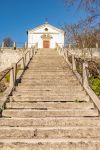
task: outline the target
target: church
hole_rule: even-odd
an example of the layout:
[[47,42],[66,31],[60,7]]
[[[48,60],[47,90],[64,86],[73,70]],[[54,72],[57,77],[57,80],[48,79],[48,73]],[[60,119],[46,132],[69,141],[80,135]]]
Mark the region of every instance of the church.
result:
[[44,24],[33,29],[31,29],[27,31],[28,37],[28,48],[30,48],[36,44],[36,43],[38,44],[38,48],[56,48],[56,46],[57,42],[61,47],[64,47],[64,31],[53,26],[47,22],[44,23]]

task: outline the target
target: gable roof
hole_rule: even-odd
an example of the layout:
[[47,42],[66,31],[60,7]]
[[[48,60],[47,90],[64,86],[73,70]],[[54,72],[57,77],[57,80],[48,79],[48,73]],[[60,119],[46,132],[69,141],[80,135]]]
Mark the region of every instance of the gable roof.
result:
[[33,32],[41,28],[45,27],[49,26],[48,27],[52,28],[57,31],[60,32],[64,32],[64,31],[60,29],[55,27],[55,26],[52,25],[47,22],[44,23],[44,24],[32,29],[29,29],[28,32],[33,31]]

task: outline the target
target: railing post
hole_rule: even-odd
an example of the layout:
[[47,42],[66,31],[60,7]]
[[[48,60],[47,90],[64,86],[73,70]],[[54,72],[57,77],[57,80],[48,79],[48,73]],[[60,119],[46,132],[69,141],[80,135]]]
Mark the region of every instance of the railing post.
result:
[[76,66],[75,57],[76,56],[72,55],[72,67],[73,71],[76,71]]
[[17,64],[15,63],[12,64],[13,69],[14,79],[14,85],[16,82],[16,78],[17,68]]
[[23,56],[21,64],[21,69],[23,69],[24,71],[25,67],[25,60],[24,56]]
[[4,48],[4,42],[2,42],[2,48]]
[[65,54],[65,58],[66,62],[69,62],[68,57],[68,51],[65,51],[64,54]]
[[25,55],[25,66],[27,66],[29,61],[29,55],[28,51]]
[[14,88],[14,82],[15,84],[14,77],[14,68],[12,67],[10,71],[10,87],[13,88]]
[[86,88],[88,87],[88,81],[87,72],[86,68],[88,67],[88,63],[87,62],[83,62],[83,87]]
[[24,53],[23,57],[24,63],[24,70],[26,67],[26,55]]
[[36,46],[32,49],[34,49],[33,52],[34,56],[35,54]]
[[30,56],[32,59],[33,55],[33,48],[31,48],[30,52]]
[[29,49],[28,56],[28,64],[30,62],[31,58],[31,52],[30,54],[31,51]]
[[25,42],[24,48],[27,49],[27,42]]
[[14,42],[13,45],[14,50],[16,50],[16,42]]

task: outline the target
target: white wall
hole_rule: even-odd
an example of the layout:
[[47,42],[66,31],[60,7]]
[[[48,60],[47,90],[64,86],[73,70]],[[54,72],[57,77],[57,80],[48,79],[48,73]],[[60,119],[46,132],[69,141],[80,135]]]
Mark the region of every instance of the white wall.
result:
[[[49,26],[48,24],[44,24],[46,25],[40,26],[40,28],[36,28],[36,30],[32,29],[34,30],[29,30],[28,35],[28,47],[31,48],[31,46],[35,44],[36,43],[38,43],[38,48],[43,48],[43,39],[40,37],[44,34],[49,34],[53,37],[50,41],[50,48],[56,48],[56,43],[60,43],[61,46],[64,46],[64,32],[63,31],[56,28],[52,26]],[[48,28],[48,31],[45,31],[45,28]]]

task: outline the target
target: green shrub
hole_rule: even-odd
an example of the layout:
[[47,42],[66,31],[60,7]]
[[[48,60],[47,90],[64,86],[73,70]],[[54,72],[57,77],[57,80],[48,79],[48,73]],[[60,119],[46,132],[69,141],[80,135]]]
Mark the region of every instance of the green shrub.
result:
[[7,74],[5,78],[6,80],[6,82],[10,82],[10,74]]
[[89,80],[91,87],[97,95],[100,95],[100,76],[96,77],[92,76],[89,78]]

